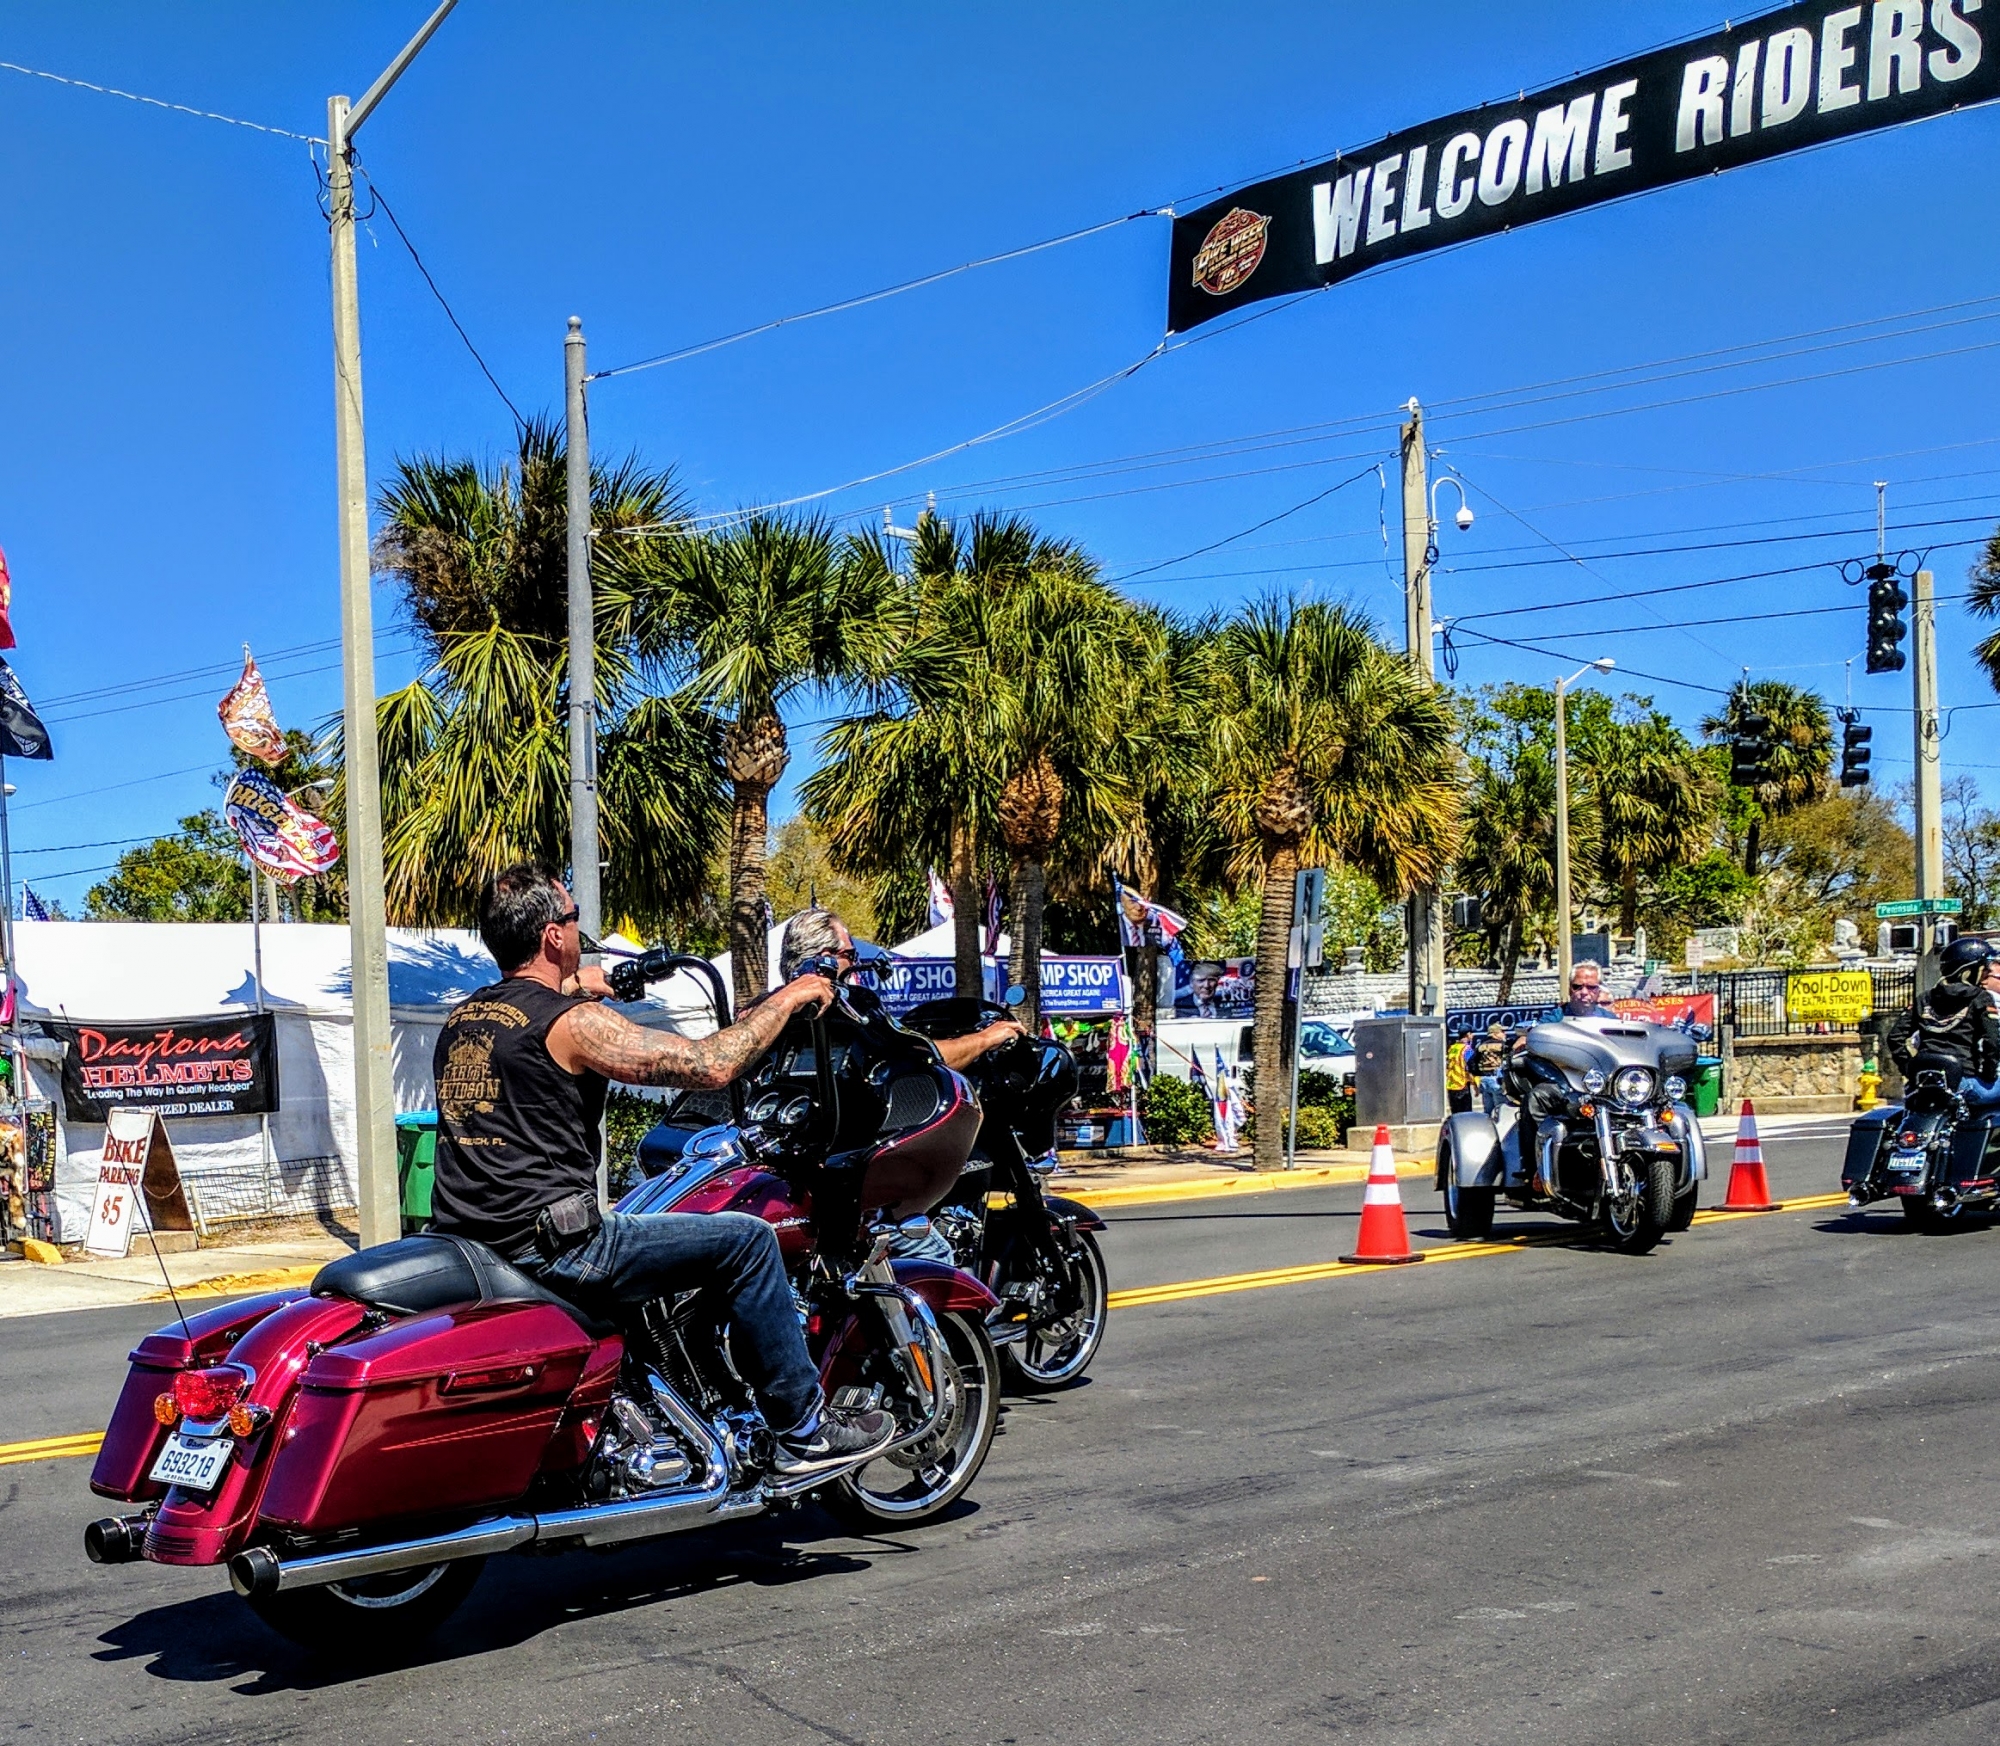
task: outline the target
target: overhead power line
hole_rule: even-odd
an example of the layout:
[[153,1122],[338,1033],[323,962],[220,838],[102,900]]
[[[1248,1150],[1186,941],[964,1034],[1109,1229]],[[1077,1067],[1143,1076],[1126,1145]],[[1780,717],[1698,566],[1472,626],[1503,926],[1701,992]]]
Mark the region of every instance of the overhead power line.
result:
[[124,90],[7,61],[0,61],[0,69],[197,118],[206,119],[262,133],[315,145],[324,145],[325,141],[318,137]]

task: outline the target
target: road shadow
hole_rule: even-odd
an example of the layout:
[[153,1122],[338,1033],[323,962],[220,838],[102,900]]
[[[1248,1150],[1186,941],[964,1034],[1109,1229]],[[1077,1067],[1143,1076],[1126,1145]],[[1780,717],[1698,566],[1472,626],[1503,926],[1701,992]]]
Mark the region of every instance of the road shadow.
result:
[[[102,1632],[92,1658],[101,1662],[141,1662],[147,1675],[177,1684],[228,1685],[235,1694],[252,1697],[315,1691],[512,1648],[564,1625],[648,1607],[696,1602],[715,1592],[747,1584],[772,1589],[869,1571],[881,1559],[920,1554],[921,1544],[885,1534],[863,1537],[813,1505],[779,1519],[766,1518],[590,1554],[573,1551],[548,1557],[516,1556],[490,1561],[465,1605],[427,1639],[364,1659],[347,1644],[330,1644],[324,1654],[301,1649],[263,1624],[246,1604],[227,1591],[152,1609]],[[979,1506],[964,1500],[926,1532],[973,1518]]]
[[1994,1230],[1998,1221],[1986,1215],[1960,1217],[1933,1228],[1926,1228],[1913,1223],[1892,1203],[1880,1203],[1861,1209],[1845,1210],[1813,1223],[1812,1229],[1817,1232],[1847,1236],[1879,1236],[1891,1234],[1919,1238],[1953,1239]]

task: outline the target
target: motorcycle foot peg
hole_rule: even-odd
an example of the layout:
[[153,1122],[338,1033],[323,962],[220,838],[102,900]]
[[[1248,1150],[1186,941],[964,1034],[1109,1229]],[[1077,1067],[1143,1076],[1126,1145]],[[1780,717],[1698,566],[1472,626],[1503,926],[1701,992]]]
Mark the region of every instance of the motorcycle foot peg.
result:
[[109,1565],[135,1561],[141,1558],[149,1519],[140,1515],[101,1518],[87,1525],[84,1536],[86,1555],[92,1563]]
[[836,1390],[829,1403],[834,1408],[842,1411],[863,1412],[875,1411],[880,1408],[884,1392],[881,1384],[849,1385]]

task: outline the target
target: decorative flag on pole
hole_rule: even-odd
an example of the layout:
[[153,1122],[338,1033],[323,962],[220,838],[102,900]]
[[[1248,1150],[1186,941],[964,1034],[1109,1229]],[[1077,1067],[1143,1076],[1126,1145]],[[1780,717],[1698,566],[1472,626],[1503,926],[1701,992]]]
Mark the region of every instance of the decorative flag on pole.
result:
[[333,829],[323,821],[296,805],[266,774],[248,769],[238,771],[225,797],[225,814],[254,864],[285,880],[325,873],[339,861],[339,844]]
[[1129,1082],[1129,1065],[1132,1052],[1131,1036],[1125,1016],[1120,1015],[1113,1018],[1110,1023],[1106,1050],[1107,1072],[1107,1092],[1124,1092]]
[[1188,924],[1184,917],[1144,898],[1123,885],[1114,874],[1113,882],[1124,944],[1135,948],[1145,945],[1148,923],[1157,928],[1161,945],[1170,947]]
[[1237,1150],[1237,1126],[1243,1110],[1218,1046],[1214,1050],[1214,1079],[1210,1091],[1219,1151],[1230,1154]]
[[928,893],[928,926],[934,928],[954,918],[955,908],[952,892],[947,884],[933,867],[927,869]]
[[45,922],[51,919],[44,903],[32,889],[24,884],[23,889],[23,919]]
[[0,755],[30,760],[49,760],[53,755],[49,734],[11,669],[4,661],[0,661]]
[[1003,907],[1002,894],[996,880],[989,874],[986,884],[985,942],[982,949],[985,955],[990,956],[997,954]]
[[236,683],[218,705],[218,715],[231,742],[240,750],[269,764],[281,764],[289,754],[284,735],[275,716],[265,683],[246,643],[243,672]]
[[11,625],[11,579],[4,551],[0,549],[0,649],[11,649],[16,647],[16,641]]

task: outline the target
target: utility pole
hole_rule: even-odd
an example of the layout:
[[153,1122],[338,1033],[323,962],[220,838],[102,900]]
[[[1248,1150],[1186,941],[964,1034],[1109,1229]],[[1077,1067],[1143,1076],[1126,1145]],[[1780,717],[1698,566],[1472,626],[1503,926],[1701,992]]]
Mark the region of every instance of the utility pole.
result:
[[580,317],[571,316],[565,341],[567,494],[567,566],[569,662],[569,764],[572,807],[572,894],[582,932],[594,938],[601,933],[600,869],[594,664],[594,615],[590,547],[590,454],[586,393],[586,344]]
[[[1938,719],[1934,582],[1932,571],[1921,569],[1915,575],[1912,596],[1912,623],[1915,783],[1916,895],[1921,899],[1934,899],[1944,895],[1941,777],[1941,750]],[[1918,959],[1916,982],[1919,997],[1935,985],[1938,975],[1937,917],[1927,912],[1918,916]]]
[[[1433,528],[1430,512],[1422,407],[1414,397],[1404,407],[1409,417],[1402,428],[1401,461],[1406,620],[1406,648],[1413,665],[1428,680],[1434,679],[1431,594],[1431,560]],[[1409,969],[1408,1009],[1414,1014],[1442,1014],[1445,930],[1441,894],[1432,888],[1415,892],[1408,903]]]
[[359,1241],[364,1248],[394,1240],[402,1233],[396,1150],[373,640],[352,156],[352,138],[457,3],[446,0],[354,105],[343,94],[329,97],[327,116],[328,176],[336,429],[336,465],[343,658],[344,755],[346,783]]
[[1554,724],[1556,779],[1556,910],[1559,999],[1568,1000],[1573,957],[1566,711],[1567,688],[1589,671],[1608,672],[1615,663],[1605,656],[1554,682]]

